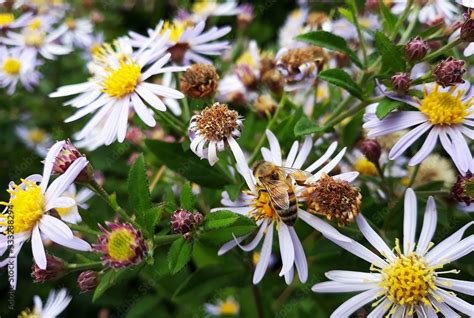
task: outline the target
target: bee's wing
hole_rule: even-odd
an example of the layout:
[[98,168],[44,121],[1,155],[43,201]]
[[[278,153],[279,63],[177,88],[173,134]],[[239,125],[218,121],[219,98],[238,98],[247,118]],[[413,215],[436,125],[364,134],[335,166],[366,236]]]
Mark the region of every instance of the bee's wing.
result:
[[289,208],[290,204],[288,192],[291,185],[288,185],[285,181],[279,180],[266,180],[262,182],[262,183],[265,188],[269,194],[270,198],[275,205],[279,208],[285,210]]
[[309,178],[313,175],[309,172],[297,169],[292,168],[282,167],[286,174],[291,176],[298,184],[303,183]]

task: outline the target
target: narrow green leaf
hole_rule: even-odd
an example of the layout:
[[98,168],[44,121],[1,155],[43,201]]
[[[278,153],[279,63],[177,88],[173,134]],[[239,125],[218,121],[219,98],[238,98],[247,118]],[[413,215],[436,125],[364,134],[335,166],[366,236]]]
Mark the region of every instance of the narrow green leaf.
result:
[[332,84],[342,88],[346,90],[354,96],[361,99],[363,94],[362,90],[353,80],[348,73],[340,69],[327,69],[329,70],[322,71],[319,75],[320,78],[327,81]]
[[362,63],[357,56],[349,47],[345,39],[341,37],[325,31],[313,31],[308,33],[302,34],[296,37],[296,40],[303,41],[314,45],[341,52],[347,54],[352,60],[355,63],[360,67],[362,67]]
[[125,274],[127,270],[126,268],[122,269],[116,270],[113,269],[107,272],[101,279],[99,283],[94,292],[93,298],[92,301],[94,302],[105,293],[108,289],[112,287],[126,276]]
[[172,243],[168,255],[168,263],[171,274],[175,274],[179,272],[189,261],[191,257],[193,245],[188,241],[182,237],[181,237]]
[[149,227],[147,215],[147,212],[151,209],[152,205],[149,190],[149,185],[148,180],[146,174],[145,164],[143,154],[142,154],[137,157],[129,172],[128,183],[128,187],[129,205],[133,212],[137,217],[137,223],[144,227]]
[[396,101],[388,98],[384,98],[384,99],[380,101],[376,109],[376,115],[379,119],[383,119],[384,118],[392,111],[398,108],[401,104],[399,101]]
[[179,143],[171,143],[154,140],[147,140],[146,144],[151,151],[159,161],[165,165],[170,169],[184,176],[189,180],[203,186],[211,188],[219,188],[221,189],[226,185],[232,182],[220,168],[216,167],[211,167],[207,161],[201,160],[194,154],[190,150],[184,151]]
[[307,135],[312,133],[321,132],[323,131],[321,126],[317,125],[316,122],[309,119],[305,116],[303,116],[299,120],[294,127],[294,133],[296,137]]
[[406,62],[404,52],[391,41],[387,36],[380,32],[375,32],[375,43],[378,51],[382,57],[383,69],[393,71],[405,71],[406,66]]
[[192,194],[192,189],[190,183],[186,182],[183,187],[182,191],[180,195],[180,203],[183,208],[190,211],[193,210],[195,201],[195,197],[193,193]]
[[388,31],[392,31],[395,26],[397,22],[398,17],[394,15],[386,5],[384,1],[379,1],[380,6],[380,10],[383,18],[384,29]]
[[225,211],[218,211],[213,213],[209,213],[206,217],[204,223],[204,228],[208,230],[227,227],[231,225],[239,219],[239,215],[230,211],[229,211],[223,210]]

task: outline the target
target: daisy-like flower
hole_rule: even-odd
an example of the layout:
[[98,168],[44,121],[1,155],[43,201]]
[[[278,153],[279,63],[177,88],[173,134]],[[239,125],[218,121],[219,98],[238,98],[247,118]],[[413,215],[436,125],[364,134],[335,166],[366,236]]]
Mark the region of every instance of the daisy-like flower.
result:
[[460,85],[444,89],[435,84],[430,90],[426,85],[423,89],[424,98],[420,99],[408,96],[403,98],[387,93],[388,97],[401,100],[415,108],[411,111],[394,111],[381,120],[375,115],[376,104],[369,106],[365,115],[363,128],[368,129],[368,137],[375,137],[389,134],[415,126],[416,127],[401,137],[391,150],[388,158],[392,160],[399,157],[414,143],[422,137],[425,133],[429,132],[421,148],[409,161],[409,165],[416,165],[422,162],[434,149],[439,139],[443,147],[453,161],[460,172],[465,173],[473,164],[473,159],[466,138],[471,141],[474,137],[474,132],[470,127],[474,126],[474,100],[471,93],[467,93]]
[[[35,174],[23,179],[19,186],[12,182],[9,184],[10,201],[1,203],[7,207],[0,216],[0,226],[2,234],[0,236],[0,251],[2,255],[9,250],[9,257],[0,263],[0,268],[14,261],[14,277],[11,283],[14,289],[16,285],[16,258],[23,244],[31,238],[32,251],[35,262],[42,269],[46,269],[47,263],[43,240],[48,239],[60,245],[82,251],[90,251],[90,245],[81,239],[75,237],[68,226],[50,213],[53,209],[62,208],[68,208],[76,205],[76,200],[63,195],[80,173],[88,164],[86,158],[78,158],[65,173],[57,178],[48,186],[55,158],[61,149],[64,142],[57,142],[49,151],[45,159],[43,175]],[[9,244],[13,240],[13,246]]]
[[190,146],[191,150],[202,159],[207,159],[210,165],[214,165],[218,161],[217,153],[223,151],[229,146],[235,157],[238,164],[245,162],[245,158],[241,149],[236,140],[240,137],[241,131],[243,127],[243,123],[237,111],[231,110],[224,104],[216,103],[211,106],[207,107],[197,114],[192,117],[189,128]]
[[191,10],[191,19],[196,23],[206,19],[212,16],[231,16],[238,15],[241,11],[238,5],[238,2],[234,0],[225,1],[222,3],[220,3],[216,0],[198,0],[193,3]]
[[167,107],[159,97],[178,99],[185,97],[182,93],[169,87],[148,82],[151,77],[157,74],[181,71],[185,68],[173,66],[163,67],[170,60],[170,54],[158,55],[163,53],[163,47],[166,37],[147,49],[134,52],[126,39],[119,39],[115,44],[115,48],[106,44],[96,58],[94,70],[95,74],[88,82],[64,86],[49,95],[51,97],[60,97],[80,94],[65,104],[80,108],[75,114],[65,120],[65,122],[71,122],[79,119],[91,113],[95,113],[93,117],[75,137],[80,140],[87,139],[92,132],[97,144],[109,145],[116,140],[123,142],[125,138],[128,124],[129,110],[133,108],[142,121],[153,128],[156,124],[151,107],[159,111],[166,111]]
[[45,157],[48,152],[48,150],[53,144],[53,139],[49,136],[47,132],[42,129],[38,128],[28,128],[25,126],[20,125],[15,128],[15,132],[18,137],[25,143],[27,147],[35,151],[40,157]]
[[368,317],[382,317],[386,314],[390,317],[413,317],[415,313],[419,317],[436,317],[439,310],[445,317],[459,317],[454,309],[470,317],[474,316],[474,306],[456,296],[452,291],[473,295],[474,289],[471,282],[442,277],[446,273],[457,273],[457,270],[442,271],[444,266],[470,253],[474,244],[474,235],[462,239],[463,234],[474,222],[470,222],[446,239],[435,246],[431,243],[436,228],[437,216],[435,201],[433,197],[429,197],[426,209],[422,228],[418,242],[415,242],[417,215],[417,203],[415,194],[412,189],[407,189],[405,196],[404,227],[403,247],[399,246],[397,239],[394,250],[390,249],[384,241],[370,226],[362,215],[357,216],[357,222],[360,230],[364,236],[381,255],[380,257],[356,241],[344,242],[331,240],[355,255],[372,264],[369,273],[339,270],[327,272],[326,276],[332,281],[315,284],[311,290],[318,293],[331,293],[364,291],[345,302],[332,313],[331,317],[348,317],[362,306],[372,302],[374,308]]
[[175,20],[171,22],[167,21],[161,21],[154,30],[148,29],[148,36],[144,36],[133,32],[129,34],[131,39],[130,43],[135,47],[143,47],[143,43],[150,43],[155,39],[161,37],[169,31],[169,41],[167,38],[167,47],[172,56],[172,60],[176,63],[184,65],[189,65],[193,63],[212,63],[212,61],[205,56],[220,56],[230,47],[228,41],[215,41],[221,38],[230,32],[231,28],[228,26],[220,28],[213,27],[204,32],[206,21],[202,21],[195,25],[190,24],[186,21]]
[[[428,24],[434,21],[441,19],[447,24],[451,23],[455,21],[459,14],[459,9],[452,1],[448,0],[428,0],[422,4],[419,14],[415,17],[410,17],[418,20],[423,23]],[[396,14],[402,14],[408,4],[408,0],[392,0],[393,5],[391,11]]]
[[20,28],[27,25],[33,14],[31,13],[26,13],[17,18],[15,16],[13,13],[9,13],[5,12],[4,13],[0,13],[0,29],[5,29],[3,30],[10,29]]
[[100,225],[100,228],[104,234],[98,238],[98,243],[93,246],[95,250],[103,254],[102,260],[105,265],[114,268],[122,268],[141,263],[144,259],[147,253],[147,247],[140,230],[135,229],[133,226],[127,223],[107,223],[107,227],[111,230],[110,231]]
[[32,91],[34,87],[38,85],[41,75],[36,69],[39,64],[36,58],[36,53],[29,51],[23,51],[17,48],[8,49],[4,46],[0,46],[0,87],[6,87],[8,95],[12,95],[15,91],[17,84],[20,82],[25,89],[29,91]]
[[308,14],[308,8],[299,8],[292,11],[288,16],[284,24],[279,31],[278,39],[278,43],[280,47],[293,48],[297,47],[304,46],[303,42],[295,41],[294,38],[302,33],[303,27],[307,18]]
[[204,303],[204,309],[208,316],[214,317],[227,316],[237,316],[240,310],[240,306],[238,302],[232,297],[228,297],[224,300],[217,300],[216,304],[208,303]]
[[[218,251],[218,255],[222,255],[237,245],[245,251],[253,251],[263,239],[263,243],[253,277],[253,284],[259,283],[263,277],[270,263],[274,231],[277,230],[280,247],[280,252],[283,265],[279,276],[284,276],[287,285],[293,281],[295,266],[301,282],[306,282],[308,275],[307,262],[302,245],[293,226],[285,224],[272,206],[271,200],[267,192],[257,180],[248,166],[243,168],[239,167],[239,171],[246,181],[249,190],[243,192],[237,201],[231,201],[226,191],[223,193],[221,202],[225,207],[216,208],[210,211],[228,210],[241,215],[247,216],[255,221],[259,229],[251,242],[245,245],[240,245],[249,235],[238,237],[224,244]],[[270,131],[266,131],[271,149],[262,148],[261,152],[265,161],[287,169],[301,169],[310,153],[313,145],[311,137],[307,137],[300,148],[298,140],[294,142],[285,161],[282,159],[281,150],[277,137]],[[345,149],[339,152],[333,159],[329,160],[337,148],[337,143],[333,143],[323,155],[304,170],[307,174],[306,184],[316,187],[319,181],[335,168],[345,153]],[[326,236],[347,241],[347,239],[331,226],[305,210],[298,208],[297,217]],[[357,172],[338,174],[330,177],[334,182],[341,181],[351,182],[358,176]],[[310,200],[310,194],[302,199],[300,194],[305,187],[295,187],[296,198],[306,201]],[[337,211],[324,211],[316,210],[317,213],[330,213]],[[314,175],[310,174],[322,166]],[[337,218],[334,212],[333,217]]]
[[64,208],[56,208],[56,210],[63,221],[74,224],[81,223],[82,219],[79,213],[79,208],[86,209],[90,206],[85,202],[90,199],[94,195],[93,191],[86,188],[80,189],[82,190],[77,191],[76,187],[73,183],[63,194],[63,196],[71,198],[75,200],[76,204],[70,207]]
[[71,301],[72,297],[68,294],[66,289],[62,289],[57,292],[55,290],[51,291],[46,302],[44,306],[39,296],[34,296],[34,310],[26,309],[20,313],[19,318],[28,318],[32,317],[43,318],[55,318],[61,314],[67,307]]
[[61,43],[69,47],[88,48],[91,46],[94,40],[93,34],[93,28],[92,24],[90,20],[86,18],[77,19],[71,18],[66,18],[62,27],[67,29],[62,35],[60,39]]

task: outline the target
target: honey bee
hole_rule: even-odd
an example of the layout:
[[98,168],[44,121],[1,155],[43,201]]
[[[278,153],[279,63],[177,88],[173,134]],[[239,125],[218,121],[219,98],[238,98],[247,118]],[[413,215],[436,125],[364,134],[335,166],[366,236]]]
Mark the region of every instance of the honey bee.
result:
[[301,170],[282,167],[267,161],[258,161],[253,169],[253,173],[257,181],[257,186],[259,185],[264,189],[258,190],[267,192],[270,199],[270,205],[280,218],[286,225],[293,226],[297,220],[297,216],[298,204],[294,188],[294,182],[302,186],[311,174]]

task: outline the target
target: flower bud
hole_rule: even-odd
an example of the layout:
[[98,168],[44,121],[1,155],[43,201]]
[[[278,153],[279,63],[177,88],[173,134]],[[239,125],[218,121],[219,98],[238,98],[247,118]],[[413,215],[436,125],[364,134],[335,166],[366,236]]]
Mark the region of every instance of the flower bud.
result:
[[399,93],[401,94],[405,94],[408,92],[410,85],[410,78],[409,74],[405,73],[396,73],[396,74],[392,76],[391,80],[393,88]]
[[381,154],[381,147],[378,141],[373,139],[365,139],[360,146],[360,148],[362,152],[366,157],[369,161],[377,165],[379,161]]
[[408,60],[412,62],[417,61],[423,59],[426,55],[429,49],[429,47],[426,41],[422,40],[423,39],[419,36],[418,36],[413,39],[412,39],[406,44],[405,49],[405,50]]
[[474,203],[474,177],[471,172],[467,172],[466,176],[459,175],[456,182],[452,188],[451,193],[452,198],[461,203],[464,203],[469,206],[472,203]]
[[277,107],[277,103],[276,102],[272,97],[271,95],[266,94],[264,95],[260,95],[255,101],[254,105],[257,112],[259,116],[264,116],[267,114],[271,114],[275,111]]
[[98,274],[96,271],[89,270],[87,271],[81,272],[79,276],[78,275],[77,283],[81,293],[86,293],[91,291],[95,289],[99,283],[99,279]]
[[379,11],[380,5],[379,0],[367,0],[365,4],[365,6],[366,10],[377,13]]
[[63,260],[59,258],[52,255],[47,254],[46,257],[47,265],[46,269],[41,269],[36,263],[32,267],[32,271],[31,275],[35,283],[36,282],[42,282],[54,280],[61,278],[65,273],[65,264]]
[[262,77],[262,81],[264,85],[274,93],[278,95],[282,94],[285,83],[285,81],[283,75],[277,70],[275,68],[264,73]]
[[460,37],[463,41],[468,42],[474,42],[474,11],[473,9],[469,9],[467,13],[465,15],[466,19],[462,26],[461,25]]
[[[62,175],[72,164],[76,160],[81,157],[85,157],[71,142],[68,138],[64,143],[62,148],[56,157],[54,161],[52,170],[54,174]],[[81,172],[78,176],[76,180],[79,182],[90,182],[93,178],[93,171],[92,167],[89,163]]]
[[189,67],[181,78],[180,83],[180,89],[183,93],[189,97],[194,98],[212,98],[215,94],[217,90],[218,83],[219,77],[214,66],[210,64],[193,64],[190,68]]
[[252,90],[256,90],[258,83],[257,78],[254,72],[250,66],[246,64],[241,64],[236,66],[235,71],[236,74],[240,81],[248,88]]
[[188,211],[184,209],[177,209],[171,217],[170,222],[172,230],[175,233],[184,235],[188,233],[192,230],[193,226],[202,223],[203,216],[199,213],[193,213]]
[[433,72],[435,78],[437,83],[443,87],[453,86],[460,83],[464,83],[464,80],[462,78],[463,74],[466,72],[465,63],[463,60],[457,60],[452,57],[450,57],[438,64]]
[[254,9],[252,5],[247,3],[246,4],[242,4],[240,7],[240,12],[237,16],[237,22],[239,29],[245,29],[251,22],[254,16]]

